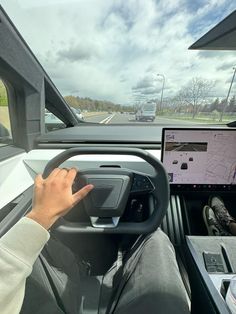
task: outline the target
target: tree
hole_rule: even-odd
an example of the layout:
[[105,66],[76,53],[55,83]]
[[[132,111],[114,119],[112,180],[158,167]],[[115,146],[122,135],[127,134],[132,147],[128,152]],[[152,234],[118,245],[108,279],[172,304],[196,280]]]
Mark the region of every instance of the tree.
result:
[[8,105],[7,92],[4,84],[1,80],[0,78],[0,106],[6,106]]
[[219,98],[217,98],[212,102],[214,103],[211,103],[209,111],[212,112],[216,110],[219,110],[220,104]]
[[234,96],[230,99],[229,104],[226,108],[225,111],[228,112],[235,112],[236,110],[236,97]]
[[90,98],[86,97],[87,98],[82,98],[69,95],[70,96],[65,96],[64,98],[69,105],[75,108],[78,108],[82,110],[93,111],[97,111],[95,112],[102,111],[112,111],[116,112],[123,111],[131,111],[133,110],[133,106],[123,106],[119,104],[115,104],[110,101],[102,100],[94,100]]
[[226,97],[225,104],[222,109],[221,114],[220,112],[220,117],[219,122],[222,122],[223,116],[224,113],[228,104],[228,102],[231,90],[234,80],[236,72],[236,67],[233,67],[233,71],[234,70],[232,78],[230,84],[228,92]]
[[201,106],[204,104],[205,100],[213,88],[215,84],[215,82],[213,81],[197,77],[190,80],[187,85],[182,88],[178,94],[178,97],[183,101],[188,104],[191,105],[192,111],[192,118],[194,119],[198,112]]
[[226,98],[223,98],[220,102],[217,108],[215,108],[219,111],[217,112],[220,112],[220,117],[222,113],[225,109],[223,108],[226,108],[227,104],[227,102]]

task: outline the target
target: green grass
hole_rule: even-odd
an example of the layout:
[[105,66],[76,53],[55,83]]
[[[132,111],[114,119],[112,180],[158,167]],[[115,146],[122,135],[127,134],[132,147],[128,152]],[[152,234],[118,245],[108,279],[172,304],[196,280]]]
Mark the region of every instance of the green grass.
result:
[[[160,116],[165,118],[172,119],[190,121],[202,123],[219,123],[219,117],[217,116],[212,117],[208,115],[205,115],[201,114],[197,116],[193,119],[192,116],[187,114],[182,116],[173,114],[167,114],[167,113]],[[228,123],[236,120],[236,115],[229,115],[225,114],[221,123]]]
[[4,125],[9,131],[10,129],[10,122],[8,108],[8,101],[6,89],[3,83],[0,78],[0,123]]
[[0,106],[0,123],[4,126],[9,130],[10,130],[10,120],[9,116],[8,107],[6,106]]
[[8,104],[7,94],[6,89],[4,85],[0,79],[0,106],[7,106]]

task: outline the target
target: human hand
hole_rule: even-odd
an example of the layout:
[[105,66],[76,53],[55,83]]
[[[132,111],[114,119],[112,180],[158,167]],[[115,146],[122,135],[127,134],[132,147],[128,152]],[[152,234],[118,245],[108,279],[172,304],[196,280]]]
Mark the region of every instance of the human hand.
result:
[[46,179],[42,179],[42,175],[39,175],[35,178],[34,193],[32,210],[25,216],[32,219],[42,225],[45,229],[49,229],[56,221],[60,217],[65,215],[73,207],[79,202],[93,189],[93,185],[86,185],[80,190],[73,194],[72,193],[72,185],[78,171],[74,168],[68,169],[70,170],[57,168],[56,167]]

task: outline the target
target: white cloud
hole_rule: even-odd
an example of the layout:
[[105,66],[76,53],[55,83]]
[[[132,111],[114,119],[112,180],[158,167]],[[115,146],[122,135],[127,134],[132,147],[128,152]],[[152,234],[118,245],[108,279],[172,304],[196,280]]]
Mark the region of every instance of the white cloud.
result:
[[197,8],[191,8],[189,0],[156,1],[152,0],[82,0],[78,1],[64,0],[37,1],[25,0],[1,0],[3,6],[60,91],[65,95],[79,90],[79,96],[111,100],[118,103],[127,103],[131,101],[134,88],[148,77],[149,84],[143,92],[148,97],[159,97],[163,81],[157,79],[156,74],[161,73],[165,75],[166,81],[164,96],[168,97],[172,96],[193,77],[197,76],[218,81],[216,94],[226,95],[228,86],[227,80],[231,74],[226,65],[235,64],[235,54],[221,52],[213,54],[193,51],[187,49],[193,42],[223,17],[230,13],[228,8],[233,8],[234,0],[197,0],[194,4]]

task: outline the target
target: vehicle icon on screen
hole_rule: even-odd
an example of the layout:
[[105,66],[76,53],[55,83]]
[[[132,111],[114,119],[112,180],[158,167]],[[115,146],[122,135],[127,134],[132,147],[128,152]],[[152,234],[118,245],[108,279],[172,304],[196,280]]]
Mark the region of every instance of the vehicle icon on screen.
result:
[[175,160],[171,163],[174,164],[178,164],[178,160]]
[[184,163],[181,164],[181,169],[183,170],[187,170],[188,168],[188,164],[184,162]]

